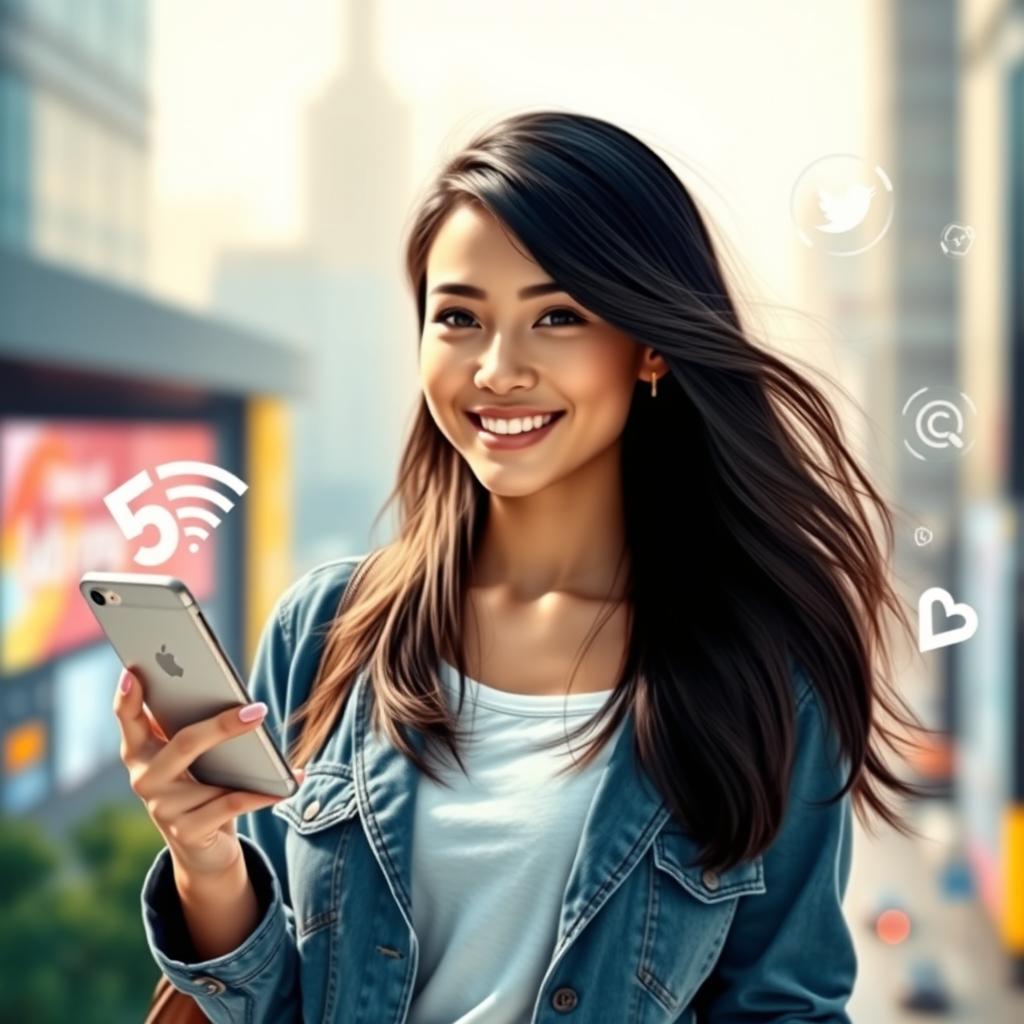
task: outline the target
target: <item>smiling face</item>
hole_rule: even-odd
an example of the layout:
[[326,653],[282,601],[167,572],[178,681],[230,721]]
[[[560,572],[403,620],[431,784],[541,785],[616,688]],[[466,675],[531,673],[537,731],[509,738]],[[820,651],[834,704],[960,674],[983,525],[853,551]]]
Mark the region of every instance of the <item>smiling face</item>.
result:
[[[576,302],[534,262],[514,247],[497,219],[474,203],[462,203],[449,214],[435,236],[427,259],[425,321],[420,350],[420,378],[426,401],[437,426],[465,459],[482,485],[493,493],[511,497],[530,494],[564,478],[597,457],[615,452],[626,422],[638,377],[665,373],[665,361]],[[563,414],[532,444],[510,448],[485,436],[466,411],[486,407],[523,407],[541,413],[562,409]]]

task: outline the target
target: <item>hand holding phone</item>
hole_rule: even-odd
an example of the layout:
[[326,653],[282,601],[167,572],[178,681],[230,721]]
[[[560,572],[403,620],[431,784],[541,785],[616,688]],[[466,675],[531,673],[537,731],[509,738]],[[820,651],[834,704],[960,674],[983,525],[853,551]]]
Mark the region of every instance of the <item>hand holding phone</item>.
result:
[[[181,729],[252,700],[243,681],[187,586],[178,578],[162,575],[89,571],[80,580],[81,594],[117,653],[123,666],[144,685],[146,710],[165,738],[171,738]],[[188,767],[193,779],[208,785],[281,796],[291,796],[298,787],[268,722],[221,745],[200,752]]]
[[[201,754],[227,740],[258,728],[266,711],[265,704],[240,705],[179,729],[170,740],[157,735],[157,726],[144,707],[143,685],[130,672],[122,670],[113,706],[122,733],[121,758],[129,773],[132,790],[143,802],[152,821],[165,840],[176,867],[196,877],[216,876],[229,870],[243,854],[234,821],[241,814],[274,804],[288,794],[272,795],[202,784],[188,774],[188,767]],[[239,716],[242,710],[258,712],[246,721]],[[292,769],[297,781],[302,781],[302,769]]]
[[129,771],[132,789],[142,800],[173,855],[177,867],[197,873],[220,871],[241,853],[233,818],[296,793],[296,775],[263,718],[243,722],[237,713],[253,699],[188,587],[180,579],[165,575],[89,571],[80,579],[80,592],[125,666],[119,681],[134,680],[126,694],[118,690],[114,709],[123,730],[122,759]]

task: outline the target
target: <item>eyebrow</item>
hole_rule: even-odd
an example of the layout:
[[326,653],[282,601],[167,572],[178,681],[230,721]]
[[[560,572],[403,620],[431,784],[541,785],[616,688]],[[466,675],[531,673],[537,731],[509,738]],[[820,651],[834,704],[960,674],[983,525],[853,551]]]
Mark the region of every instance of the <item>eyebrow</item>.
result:
[[[436,286],[431,290],[430,294],[441,293],[479,299],[487,299],[486,291],[473,285],[458,283],[444,283]],[[518,293],[519,299],[526,299],[546,294],[566,291],[557,282],[549,281],[523,287]]]

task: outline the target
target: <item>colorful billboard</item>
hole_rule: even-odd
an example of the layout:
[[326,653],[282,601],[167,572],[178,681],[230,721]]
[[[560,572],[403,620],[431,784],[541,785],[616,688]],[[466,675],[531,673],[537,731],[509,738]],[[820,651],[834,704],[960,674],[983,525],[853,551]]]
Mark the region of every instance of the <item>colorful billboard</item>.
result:
[[[104,636],[76,586],[85,570],[146,572],[178,576],[200,600],[212,593],[215,565],[211,534],[195,526],[178,528],[176,515],[187,510],[168,495],[189,475],[166,469],[181,463],[215,463],[217,448],[215,427],[205,423],[9,418],[0,423],[0,675],[21,673]],[[139,561],[147,548],[160,553],[160,565]],[[210,511],[191,505],[191,512],[215,519]],[[201,474],[190,474],[197,485],[205,480]],[[117,502],[109,497],[121,487]],[[136,536],[125,535],[133,525]]]

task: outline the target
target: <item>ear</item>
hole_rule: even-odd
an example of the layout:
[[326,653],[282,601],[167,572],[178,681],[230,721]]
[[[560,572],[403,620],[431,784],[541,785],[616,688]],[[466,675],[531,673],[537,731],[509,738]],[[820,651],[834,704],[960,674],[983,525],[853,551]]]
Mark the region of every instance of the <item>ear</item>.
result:
[[641,356],[638,363],[637,374],[639,381],[650,383],[652,372],[660,380],[669,370],[667,361],[652,346],[643,346]]

